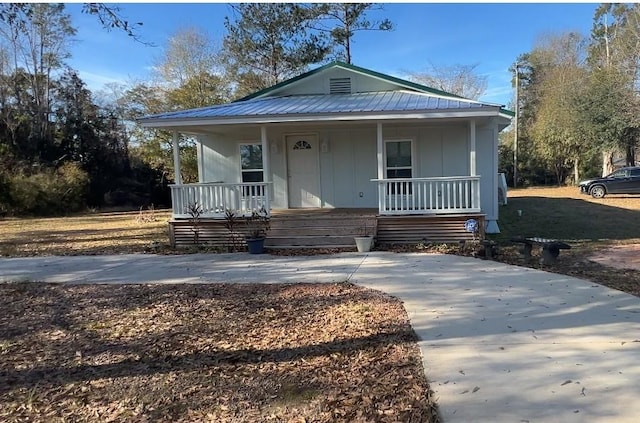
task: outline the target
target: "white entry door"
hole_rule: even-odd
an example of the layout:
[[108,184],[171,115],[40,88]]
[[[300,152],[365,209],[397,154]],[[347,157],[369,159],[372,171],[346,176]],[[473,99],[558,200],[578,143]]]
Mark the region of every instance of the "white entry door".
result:
[[286,138],[287,152],[288,186],[289,207],[294,208],[316,208],[320,207],[320,197],[318,141],[317,136],[313,135],[288,135]]

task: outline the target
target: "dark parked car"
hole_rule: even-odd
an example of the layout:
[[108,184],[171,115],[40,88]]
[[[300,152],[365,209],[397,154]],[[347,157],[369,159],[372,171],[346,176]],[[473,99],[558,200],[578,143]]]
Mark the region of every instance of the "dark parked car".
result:
[[581,181],[579,185],[582,193],[590,195],[595,198],[602,198],[608,194],[640,194],[640,167],[626,167],[617,170],[606,177],[597,178]]

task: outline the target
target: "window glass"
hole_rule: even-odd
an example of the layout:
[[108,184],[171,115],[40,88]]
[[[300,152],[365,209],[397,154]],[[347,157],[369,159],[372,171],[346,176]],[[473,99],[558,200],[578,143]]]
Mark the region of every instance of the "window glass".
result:
[[387,163],[387,167],[411,167],[411,141],[400,141],[396,142],[386,142]]
[[299,140],[301,141],[297,141],[293,147],[293,150],[305,150],[312,149],[311,144],[304,140]]
[[259,144],[242,144],[240,147],[240,151],[242,174],[242,182],[263,182],[264,180],[262,158],[262,146]]
[[412,158],[411,154],[412,148],[412,142],[408,140],[402,141],[389,141],[385,143],[386,161],[386,178],[412,178]]
[[248,169],[262,169],[262,146],[258,144],[244,144],[240,146],[241,164],[243,170]]

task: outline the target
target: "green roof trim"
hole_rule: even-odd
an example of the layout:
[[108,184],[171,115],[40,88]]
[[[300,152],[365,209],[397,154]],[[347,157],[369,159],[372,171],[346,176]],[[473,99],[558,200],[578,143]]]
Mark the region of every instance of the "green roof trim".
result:
[[514,116],[515,118],[515,112],[504,108],[500,108],[500,113],[504,114],[513,118]]
[[284,87],[330,68],[337,67],[341,67],[352,71],[361,73],[366,75],[384,80],[388,82],[404,86],[421,92],[454,98],[469,100],[461,96],[402,79],[374,71],[340,61],[335,61],[307,72],[254,93],[233,102],[239,102],[248,100],[263,96]]
[[326,65],[322,66],[289,79],[276,84],[270,87],[263,89],[241,98],[234,101],[235,102],[239,102],[252,99],[269,93],[278,89],[286,86],[327,69],[332,67],[341,62],[333,62]]

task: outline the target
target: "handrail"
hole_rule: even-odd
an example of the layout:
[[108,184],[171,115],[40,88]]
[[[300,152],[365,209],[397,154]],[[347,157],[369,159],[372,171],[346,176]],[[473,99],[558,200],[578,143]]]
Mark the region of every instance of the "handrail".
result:
[[189,205],[197,203],[200,209],[199,217],[212,218],[223,218],[226,210],[232,210],[239,215],[245,215],[263,207],[270,214],[270,188],[271,182],[227,183],[210,182],[212,183],[184,184],[170,184],[172,200],[173,218],[188,218],[192,217],[187,210]]
[[273,182],[254,182],[234,183],[212,182],[203,182],[205,183],[181,184],[169,184],[168,187],[174,187],[197,186],[230,186],[228,187],[237,186],[262,186],[271,185]]
[[452,176],[448,177],[431,177],[409,178],[398,178],[376,179],[370,179],[374,182],[386,181],[403,182],[426,181],[446,181],[453,180],[451,181],[460,180],[479,180],[482,176]]
[[453,176],[451,177],[416,178],[399,178],[379,179],[371,180],[377,182],[378,186],[379,214],[384,215],[430,214],[475,213],[480,212],[480,176]]

